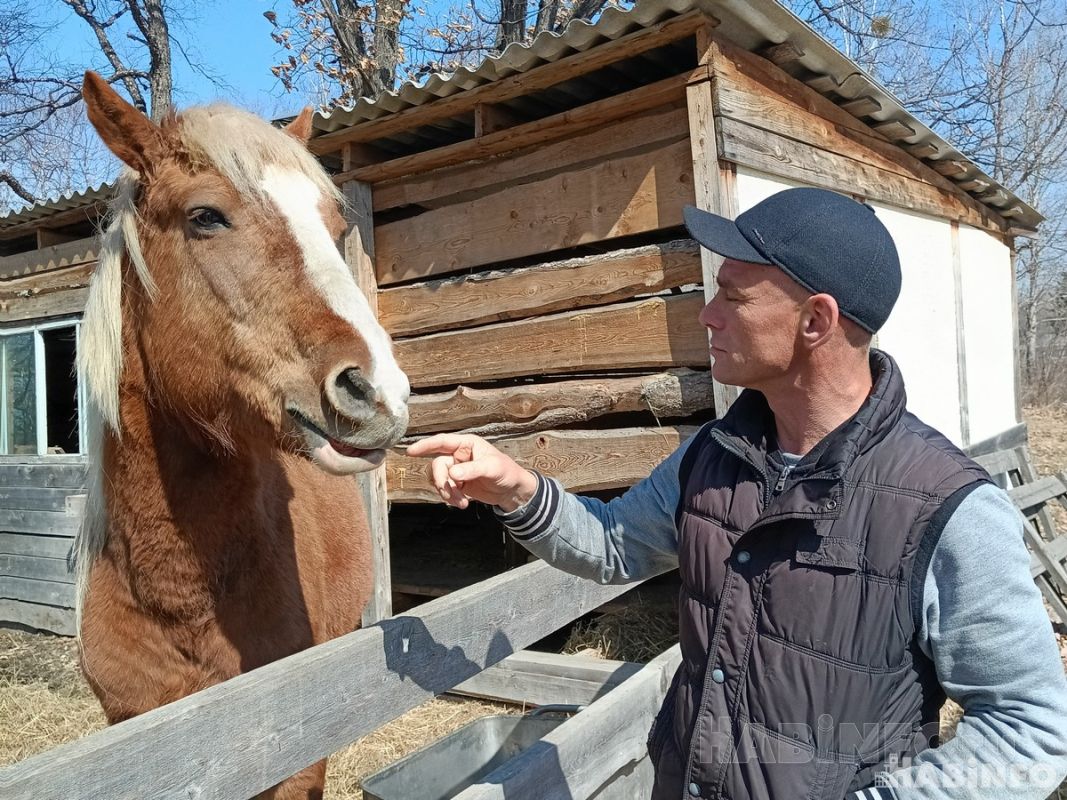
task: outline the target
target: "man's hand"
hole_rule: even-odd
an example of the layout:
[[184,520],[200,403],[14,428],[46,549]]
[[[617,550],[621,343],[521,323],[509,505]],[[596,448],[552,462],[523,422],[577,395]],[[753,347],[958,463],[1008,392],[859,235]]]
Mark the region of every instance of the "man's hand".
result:
[[537,477],[481,437],[467,434],[439,434],[416,442],[408,447],[407,454],[417,457],[435,456],[431,464],[431,483],[446,503],[461,509],[467,508],[471,499],[499,507],[505,511],[513,511],[533,498],[537,487]]

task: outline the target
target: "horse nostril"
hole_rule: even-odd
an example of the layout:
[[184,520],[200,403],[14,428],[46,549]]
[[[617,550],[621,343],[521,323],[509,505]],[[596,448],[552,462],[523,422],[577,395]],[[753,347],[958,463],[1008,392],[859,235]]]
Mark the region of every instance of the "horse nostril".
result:
[[377,394],[374,388],[363,376],[358,368],[347,368],[338,373],[333,382],[333,392],[329,393],[338,411],[345,416],[355,419],[359,419],[373,413],[377,400]]

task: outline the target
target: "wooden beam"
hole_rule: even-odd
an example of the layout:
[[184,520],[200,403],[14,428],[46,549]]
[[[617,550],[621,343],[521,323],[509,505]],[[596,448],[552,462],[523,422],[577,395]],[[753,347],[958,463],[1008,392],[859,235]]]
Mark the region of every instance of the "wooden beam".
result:
[[881,103],[874,98],[869,96],[863,96],[841,104],[839,107],[856,117],[868,116],[874,113],[881,111],[882,107]]
[[949,220],[955,219],[968,224],[1002,233],[1002,223],[991,208],[982,213],[961,201],[962,194],[947,194],[930,185],[876,166],[869,160],[854,158],[818,148],[723,116],[719,121],[724,144],[721,157],[747,167],[810,185],[848,193],[858,193],[869,199]]
[[[593,797],[618,774],[620,767],[635,768],[648,758],[646,747],[647,732],[664,699],[672,678],[681,661],[680,648],[676,645],[649,663],[636,675],[551,731],[539,741],[455,796],[456,800],[532,800],[549,797]],[[606,792],[603,797],[645,797],[651,792],[651,786],[634,787],[634,794]]]
[[22,463],[18,456],[15,460],[8,462],[0,461],[0,487],[21,487],[81,489],[84,485],[86,472],[85,463],[59,463],[52,465],[37,463]]
[[73,534],[65,536],[56,536],[26,533],[0,532],[0,554],[33,556],[57,559],[65,559],[69,556],[74,537]]
[[[342,149],[342,168],[346,174],[359,168],[389,160],[391,155],[381,149],[365,143],[346,143]],[[343,181],[338,184],[343,185]]]
[[0,576],[4,576],[56,582],[61,583],[74,583],[74,575],[65,557],[57,558],[34,555],[18,555],[0,554]]
[[56,536],[64,536],[73,535],[77,530],[81,518],[63,511],[46,511],[0,508],[0,530],[24,533],[35,533]]
[[768,47],[760,51],[760,55],[779,67],[783,67],[798,61],[805,55],[804,50],[792,42],[786,41],[786,42]]
[[[39,250],[47,247],[79,240],[84,237],[80,235],[72,235],[72,234],[46,227],[40,227],[36,229],[37,239],[37,246]],[[46,217],[44,221],[54,224]]]
[[[690,152],[696,208],[733,219],[737,216],[736,195],[726,186],[720,167],[714,116],[711,81],[703,81],[687,86],[687,102],[690,132]],[[723,257],[701,247],[702,278],[704,301],[708,303],[718,290],[717,275],[723,261]],[[738,395],[737,388],[714,381],[715,413],[721,419]],[[707,360],[711,360],[708,332],[704,330]]]
[[619,157],[521,185],[511,185],[470,201],[427,211],[420,215],[376,227],[377,281],[383,286],[484,265],[671,227],[681,223],[683,206],[693,201],[692,168],[688,143],[683,141],[647,152]]
[[[684,109],[661,105],[643,112],[633,111],[623,119],[605,123],[590,131],[519,152],[504,154],[492,159],[463,164],[374,185],[375,211],[401,206],[419,206],[433,208],[474,199],[507,184],[526,183],[607,160],[616,155],[636,150],[648,150],[658,144],[678,141],[688,136]],[[675,102],[680,102],[684,92],[679,86]]]
[[88,288],[77,288],[67,290],[43,292],[39,294],[22,297],[3,296],[7,293],[0,293],[0,323],[12,322],[77,314],[84,311],[88,295]]
[[[609,122],[664,105],[684,96],[684,88],[690,77],[690,72],[652,84],[496,133],[393,159],[384,163],[364,167],[333,177],[338,184],[351,180],[358,180],[377,184],[409,175],[414,176],[445,167],[488,158],[545,142],[566,138]],[[379,206],[375,197],[376,209],[390,205]],[[706,67],[697,71],[706,74]]]
[[[106,212],[107,201],[99,201],[80,207],[54,213],[47,216],[47,225],[57,227],[95,221]],[[0,240],[9,240],[34,235],[36,231],[42,224],[43,219],[38,217],[24,222],[6,226],[0,229]]]
[[934,170],[940,174],[947,177],[956,177],[966,175],[970,170],[969,165],[964,162],[950,159],[940,159],[931,163]]
[[493,103],[532,93],[601,68],[615,61],[657,48],[691,35],[709,19],[702,11],[693,11],[548,64],[428,103],[312,139],[308,146],[314,154],[322,154],[337,150],[342,143],[371,141],[472,111],[479,103]]
[[0,279],[11,279],[37,272],[62,268],[97,260],[99,241],[96,236],[71,242],[49,246],[39,250],[0,257]]
[[[519,437],[493,440],[494,445],[520,463],[557,479],[569,490],[579,492],[628,487],[647,477],[650,471],[698,429],[693,426],[665,426],[656,428],[551,431]],[[391,500],[406,502],[440,502],[440,496],[430,487],[427,471],[429,463],[426,459],[414,459],[398,448],[389,453],[386,465]]]
[[76,636],[75,614],[73,609],[64,608],[12,599],[0,598],[0,622],[13,623],[66,636]]
[[521,124],[521,118],[507,108],[499,104],[479,103],[474,108],[475,137],[480,138]]
[[75,587],[72,583],[5,576],[0,575],[0,598],[43,604],[66,608],[73,608],[75,600]]
[[[383,469],[376,469],[357,476],[371,537],[374,578],[374,590],[363,612],[362,621],[365,626],[392,616],[392,599],[387,494]],[[371,189],[369,185],[355,181],[344,184],[343,190],[346,202],[346,213],[349,226],[344,239],[344,257],[373,311],[377,316],[377,285],[374,262],[374,233]]]
[[918,132],[913,128],[900,120],[890,120],[885,122],[872,125],[872,129],[889,140],[894,142],[916,136]]
[[926,142],[903,147],[909,154],[918,159],[922,160],[936,158],[941,151],[941,147],[937,143],[931,142]]
[[650,412],[658,418],[680,418],[713,408],[712,382],[709,373],[680,369],[654,375],[591,378],[486,389],[474,389],[464,386],[445,392],[412,396],[410,404],[411,418],[408,434],[425,434],[444,431],[462,431],[483,436],[515,435],[579,424],[608,414],[632,412]]
[[692,240],[684,239],[663,244],[609,251],[605,253],[510,270],[499,270],[384,289],[378,293],[379,314],[383,325],[392,336],[407,336],[545,314],[593,305],[601,305],[701,282],[699,247]]
[[394,348],[399,362],[414,387],[443,386],[508,378],[631,368],[707,367],[707,334],[697,317],[705,301],[700,293],[690,293],[642,300],[397,341]]
[[[7,800],[25,800],[65,796],[76,786],[79,796],[123,800],[149,796],[234,798],[251,797],[520,650],[627,590],[628,586],[602,586],[537,561],[369,627],[296,654],[0,771],[0,795]],[[644,747],[644,739],[638,736],[633,747]]]

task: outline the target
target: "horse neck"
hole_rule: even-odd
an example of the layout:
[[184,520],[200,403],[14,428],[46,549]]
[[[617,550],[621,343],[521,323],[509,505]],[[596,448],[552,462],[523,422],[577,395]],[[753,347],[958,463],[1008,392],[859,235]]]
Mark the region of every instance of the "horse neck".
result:
[[178,418],[150,396],[137,348],[128,347],[120,388],[120,431],[105,434],[103,460],[105,470],[109,536],[170,549],[168,542],[181,541],[184,546],[175,549],[202,564],[232,560],[233,549],[253,546],[256,531],[269,532],[272,526],[264,496],[276,492],[281,469],[262,448],[238,449],[242,455],[223,453],[195,432],[195,426]]

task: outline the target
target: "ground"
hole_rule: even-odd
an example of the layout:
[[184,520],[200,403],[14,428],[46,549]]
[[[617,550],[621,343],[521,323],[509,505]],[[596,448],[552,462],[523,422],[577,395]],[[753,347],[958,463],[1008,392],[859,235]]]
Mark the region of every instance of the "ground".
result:
[[[75,641],[67,638],[0,629],[0,762],[0,767],[78,738],[104,726],[104,716],[77,669]],[[332,757],[328,779],[326,800],[354,800],[363,796],[358,783],[365,776],[478,717],[495,713],[520,713],[517,708],[477,701],[438,699],[420,706]],[[667,647],[675,636],[672,621],[662,610],[646,609],[605,618],[599,625],[580,626],[572,634],[563,650],[598,653],[603,657],[645,661]],[[1067,469],[1067,407],[1027,409],[1031,452],[1039,472],[1043,474]],[[1060,650],[1067,668],[1067,628],[1058,627]],[[946,733],[953,729],[956,715],[949,707],[942,718]],[[1067,800],[1067,782],[1054,798]]]

